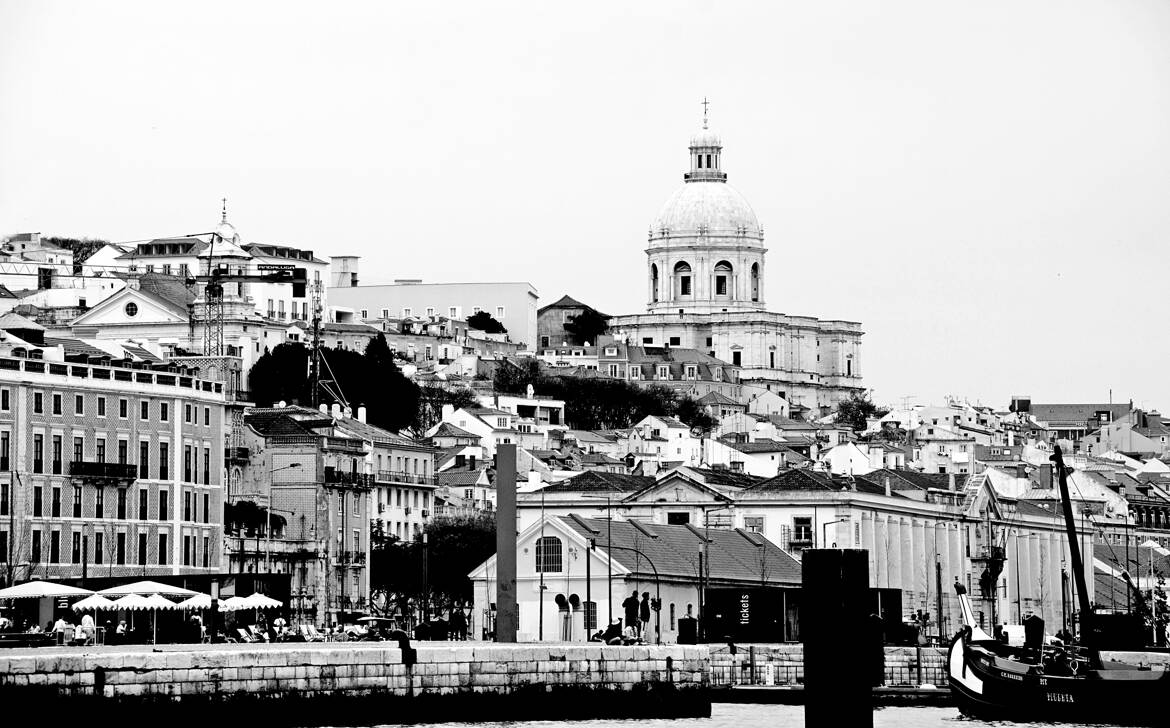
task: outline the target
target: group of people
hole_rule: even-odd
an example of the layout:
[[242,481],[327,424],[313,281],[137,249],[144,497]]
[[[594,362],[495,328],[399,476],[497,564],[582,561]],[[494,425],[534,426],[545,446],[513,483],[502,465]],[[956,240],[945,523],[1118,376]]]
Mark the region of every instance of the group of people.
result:
[[636,589],[622,603],[625,619],[623,628],[622,621],[616,619],[603,630],[599,631],[590,637],[590,640],[612,645],[625,645],[645,643],[651,641],[651,615],[655,608],[648,592],[643,592],[640,600]]

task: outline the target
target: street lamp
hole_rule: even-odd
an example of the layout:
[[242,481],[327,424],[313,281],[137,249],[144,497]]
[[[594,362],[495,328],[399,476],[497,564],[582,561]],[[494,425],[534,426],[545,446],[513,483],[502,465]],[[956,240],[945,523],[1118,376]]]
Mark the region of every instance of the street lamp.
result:
[[270,474],[268,500],[268,505],[266,509],[266,543],[265,547],[266,563],[266,573],[271,573],[271,517],[273,497],[273,480],[272,476],[277,472],[302,467],[302,463],[296,462],[277,468],[270,470]]
[[822,526],[822,533],[821,548],[825,548],[828,541],[827,536],[827,530],[828,526],[835,524],[849,521],[851,519],[843,518],[825,522]]
[[609,616],[607,624],[612,624],[614,619],[613,587],[612,584],[613,579],[612,562],[612,526],[611,495],[599,496],[582,495],[583,498],[589,499],[606,500],[607,522],[607,580],[609,596],[608,597],[608,608]]

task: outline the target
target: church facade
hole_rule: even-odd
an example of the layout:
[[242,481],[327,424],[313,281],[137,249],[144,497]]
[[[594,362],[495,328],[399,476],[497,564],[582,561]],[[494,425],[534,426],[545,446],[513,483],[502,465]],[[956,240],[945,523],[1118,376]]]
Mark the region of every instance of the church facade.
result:
[[615,316],[610,320],[611,332],[633,345],[695,348],[741,368],[742,383],[765,388],[815,413],[827,413],[837,402],[863,389],[860,363],[861,325],[857,322],[788,315],[768,311],[765,304],[765,255],[764,232],[747,200],[729,184],[722,168],[722,142],[704,120],[703,129],[690,139],[690,171],[684,174],[684,182],[662,208],[649,231],[647,253],[648,304],[645,314]]

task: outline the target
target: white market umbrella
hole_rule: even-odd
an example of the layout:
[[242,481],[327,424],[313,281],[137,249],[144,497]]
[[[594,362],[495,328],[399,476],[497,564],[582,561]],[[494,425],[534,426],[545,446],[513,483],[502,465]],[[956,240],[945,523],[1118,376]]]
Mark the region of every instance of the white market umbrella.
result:
[[145,595],[158,594],[162,595],[188,597],[196,595],[195,591],[148,580],[117,586],[102,590],[98,593],[107,596],[122,596],[130,594]]
[[99,610],[106,610],[117,609],[115,602],[99,594],[93,594],[73,604],[72,609],[76,611]]
[[152,611],[152,643],[157,643],[157,612],[160,610],[176,610],[180,607],[175,603],[158,594],[154,594],[145,598],[145,602],[150,604],[150,608]]
[[145,597],[139,594],[133,593],[129,593],[113,602],[114,607],[120,610],[136,611],[139,610],[148,610],[156,607]]
[[243,599],[242,604],[242,608],[263,609],[268,609],[279,608],[283,606],[283,602],[263,594],[259,593],[254,593]]
[[205,610],[211,608],[211,599],[210,595],[199,593],[186,599],[178,604],[178,608],[183,609]]
[[0,599],[10,599],[85,596],[92,595],[93,591],[42,580],[35,580],[3,589],[0,589]]
[[248,608],[244,603],[245,599],[244,597],[234,596],[220,602],[221,611],[234,611]]

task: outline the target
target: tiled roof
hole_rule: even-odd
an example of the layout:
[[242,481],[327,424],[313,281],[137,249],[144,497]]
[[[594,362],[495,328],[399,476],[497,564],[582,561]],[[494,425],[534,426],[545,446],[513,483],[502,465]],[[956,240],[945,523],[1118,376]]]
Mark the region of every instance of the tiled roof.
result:
[[1093,555],[1096,560],[1104,562],[1116,569],[1126,569],[1133,578],[1156,576],[1170,576],[1170,556],[1163,555],[1151,547],[1131,544],[1127,550],[1124,546],[1105,544],[1095,544]]
[[742,453],[749,454],[779,452],[790,449],[785,444],[774,440],[766,439],[742,443],[726,442],[727,446]]
[[0,316],[0,329],[9,330],[46,331],[46,328],[19,314],[10,311]]
[[279,410],[253,410],[245,413],[245,423],[264,437],[289,436],[316,436],[315,432],[302,425],[286,413]]
[[[573,308],[592,309],[588,305],[578,301],[567,295],[563,295],[560,299],[552,303],[542,307],[538,311],[538,315],[543,312],[550,309]],[[600,315],[605,316],[605,314]]]
[[766,478],[730,470],[695,468],[687,468],[700,475],[706,484],[713,485],[748,488],[761,482]]
[[[801,565],[797,560],[760,535],[739,530],[715,529],[699,530],[687,525],[665,525],[640,521],[592,519],[569,516],[560,518],[565,525],[587,538],[595,539],[598,552],[604,551],[612,534],[613,559],[637,574],[651,576],[656,569],[659,576],[696,580],[698,572],[698,557],[703,548],[704,537],[708,540],[706,551],[708,561],[705,569],[713,581],[758,585],[762,582],[796,585],[801,583]],[[625,549],[636,549],[644,554],[645,558]]]
[[444,471],[436,474],[439,485],[448,486],[463,486],[474,485],[479,482],[481,474],[487,469],[484,465],[474,470],[456,469]]
[[1083,426],[1087,421],[1095,419],[1098,411],[1109,411],[1111,419],[1115,420],[1125,416],[1130,410],[1129,404],[1041,404],[1031,403],[1030,414],[1038,421],[1048,423],[1049,426],[1068,425]]
[[373,326],[366,324],[338,323],[324,323],[321,327],[325,333],[358,333],[363,334],[376,335],[380,330]]
[[347,416],[336,421],[338,427],[349,432],[359,438],[365,440],[415,448],[425,448],[429,450],[429,446],[414,441],[401,435]]
[[153,363],[162,363],[164,360],[146,349],[134,344],[123,343],[122,348],[126,351],[142,361]]
[[548,486],[543,490],[548,493],[569,492],[607,492],[617,494],[629,494],[654,484],[655,478],[648,476],[631,475],[592,471],[587,471],[563,481]]
[[196,300],[196,294],[192,289],[188,288],[183,278],[152,272],[142,274],[138,279],[140,292],[164,302],[178,311],[185,313],[189,312],[189,306]]
[[443,422],[431,437],[447,437],[468,438],[479,439],[479,436],[455,426],[447,422]]
[[698,403],[702,405],[726,405],[747,406],[717,391],[711,391],[698,399]]
[[65,355],[83,355],[89,357],[102,358],[100,357],[115,358],[107,352],[83,341],[84,340],[62,337],[57,337],[45,336],[44,341],[46,346],[62,346]]
[[779,491],[792,491],[825,490],[834,491],[841,490],[840,486],[826,473],[804,469],[789,469],[748,489],[752,493]]
[[580,459],[583,464],[596,465],[619,465],[624,464],[623,461],[614,458],[604,453],[582,453]]
[[[858,477],[880,486],[884,489],[884,479],[889,476],[892,490],[908,490],[949,489],[951,475],[938,473],[925,473],[909,470],[879,469]],[[967,474],[954,474],[956,491],[961,491],[967,480]]]

